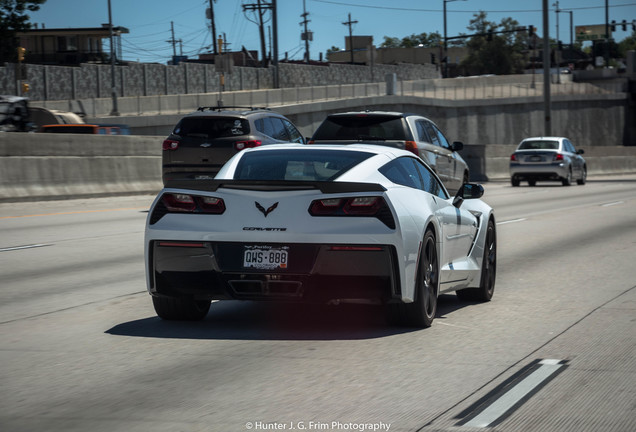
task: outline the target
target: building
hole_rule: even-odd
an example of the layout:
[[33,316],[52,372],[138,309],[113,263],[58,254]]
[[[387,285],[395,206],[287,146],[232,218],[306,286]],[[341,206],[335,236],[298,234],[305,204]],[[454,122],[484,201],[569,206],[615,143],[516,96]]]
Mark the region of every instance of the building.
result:
[[[53,29],[38,28],[16,33],[20,41],[20,46],[26,48],[25,62],[35,64],[63,65],[70,66],[85,63],[100,63],[109,62],[109,52],[103,52],[103,43],[110,38],[109,24],[103,24],[102,27],[90,28],[75,28]],[[128,34],[129,30],[124,27],[113,27],[115,53],[121,53],[121,34]],[[116,54],[116,59],[122,56]]]

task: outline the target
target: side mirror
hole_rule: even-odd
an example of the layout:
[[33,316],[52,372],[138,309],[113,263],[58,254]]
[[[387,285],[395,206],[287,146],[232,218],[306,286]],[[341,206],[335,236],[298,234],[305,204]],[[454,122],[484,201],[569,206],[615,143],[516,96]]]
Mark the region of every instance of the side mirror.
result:
[[482,197],[484,193],[484,189],[482,185],[474,183],[466,183],[458,190],[453,200],[453,206],[459,208],[462,204],[465,199],[478,199]]
[[451,148],[454,151],[458,151],[462,150],[464,146],[462,142],[456,141],[452,143]]
[[576,151],[576,154],[583,154],[586,152],[582,149],[580,149]]

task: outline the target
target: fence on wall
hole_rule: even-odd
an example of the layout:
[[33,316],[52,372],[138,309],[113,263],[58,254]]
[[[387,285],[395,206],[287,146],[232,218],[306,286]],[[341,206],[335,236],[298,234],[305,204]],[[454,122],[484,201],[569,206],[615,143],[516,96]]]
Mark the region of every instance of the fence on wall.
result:
[[[146,64],[133,64],[115,67],[115,83],[117,95],[123,97],[207,93],[221,91],[221,72],[217,72],[214,64],[182,63],[178,65]],[[29,98],[37,101],[56,100],[85,99],[108,97],[112,95],[112,68],[106,65],[84,64],[78,67],[70,67],[26,64],[22,66],[22,76],[30,84]],[[278,68],[280,88],[318,86],[340,83],[345,84],[383,82],[387,74],[394,74],[401,80],[413,80],[439,77],[439,72],[434,65],[420,65],[410,64],[369,66],[342,64],[328,64],[321,66],[281,63]],[[275,71],[274,67],[264,68],[236,67],[223,77],[225,91],[273,89]],[[20,89],[16,64],[7,64],[0,68],[0,94],[20,94]]]

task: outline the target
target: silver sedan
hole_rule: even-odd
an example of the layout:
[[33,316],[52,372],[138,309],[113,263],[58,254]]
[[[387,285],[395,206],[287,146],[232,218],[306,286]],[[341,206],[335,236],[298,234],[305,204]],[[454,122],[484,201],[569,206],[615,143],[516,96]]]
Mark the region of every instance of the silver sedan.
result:
[[570,140],[564,137],[534,137],[525,139],[521,142],[510,158],[510,173],[512,186],[519,186],[521,181],[527,181],[530,186],[535,186],[537,181],[561,181],[564,186],[569,186],[575,178],[579,185],[585,184],[587,175],[587,167],[585,159],[581,155],[585,151],[576,149]]

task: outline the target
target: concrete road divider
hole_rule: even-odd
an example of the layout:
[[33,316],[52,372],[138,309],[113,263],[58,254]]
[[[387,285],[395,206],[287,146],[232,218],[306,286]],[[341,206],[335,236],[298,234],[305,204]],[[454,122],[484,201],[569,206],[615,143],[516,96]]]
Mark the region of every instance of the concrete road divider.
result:
[[[0,133],[0,202],[45,200],[118,195],[125,194],[154,194],[161,190],[161,157],[163,136],[123,136],[33,133]],[[516,145],[469,145],[460,152],[469,165],[472,181],[504,180],[509,178],[508,169],[509,158]],[[608,146],[584,147],[589,175],[636,173],[636,147]]]
[[162,188],[161,175],[161,148],[164,137],[150,136],[120,136],[68,134],[20,133],[0,133],[0,201],[17,201],[104,196],[109,195],[143,193],[156,193]]

